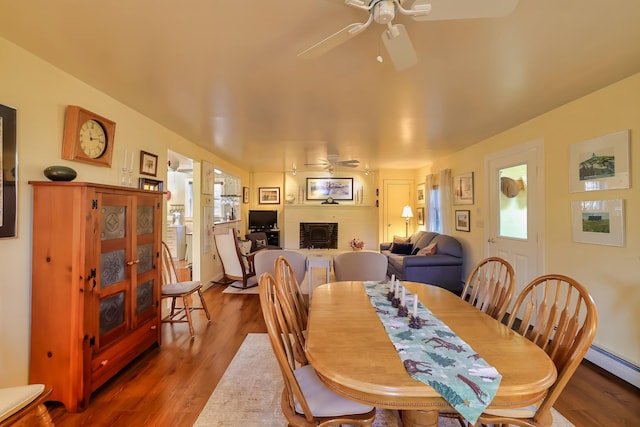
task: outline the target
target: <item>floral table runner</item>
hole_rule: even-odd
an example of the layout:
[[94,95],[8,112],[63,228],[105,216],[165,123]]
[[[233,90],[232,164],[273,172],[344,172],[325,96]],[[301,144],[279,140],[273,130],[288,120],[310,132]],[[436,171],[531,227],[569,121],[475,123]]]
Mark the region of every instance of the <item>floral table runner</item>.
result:
[[495,368],[490,366],[467,344],[429,310],[418,301],[416,309],[422,328],[416,329],[409,326],[410,318],[413,312],[414,296],[405,289],[405,301],[410,314],[406,317],[397,316],[397,310],[386,297],[391,285],[378,282],[364,282],[365,289],[375,310],[383,324],[405,367],[411,377],[432,387],[469,422],[475,423],[478,417],[491,402],[495,395],[502,378]]

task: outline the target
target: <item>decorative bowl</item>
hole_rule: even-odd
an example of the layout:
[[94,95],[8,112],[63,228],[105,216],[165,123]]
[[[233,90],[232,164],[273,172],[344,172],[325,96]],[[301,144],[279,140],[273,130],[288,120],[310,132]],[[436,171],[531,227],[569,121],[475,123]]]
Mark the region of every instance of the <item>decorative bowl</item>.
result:
[[77,174],[75,170],[71,168],[64,166],[50,166],[45,168],[43,172],[45,176],[49,179],[53,181],[71,181],[76,178]]

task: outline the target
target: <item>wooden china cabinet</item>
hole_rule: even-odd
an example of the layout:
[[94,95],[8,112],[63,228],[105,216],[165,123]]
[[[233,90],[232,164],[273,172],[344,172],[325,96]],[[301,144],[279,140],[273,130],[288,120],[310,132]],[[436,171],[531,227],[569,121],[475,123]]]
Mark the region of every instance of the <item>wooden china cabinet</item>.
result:
[[149,347],[160,344],[160,307],[161,277],[160,258],[162,203],[162,193],[121,187],[79,182],[30,182],[34,189],[32,278],[32,303],[30,383],[43,383],[54,388],[49,400],[61,401],[69,412],[83,411],[88,405],[91,393]]

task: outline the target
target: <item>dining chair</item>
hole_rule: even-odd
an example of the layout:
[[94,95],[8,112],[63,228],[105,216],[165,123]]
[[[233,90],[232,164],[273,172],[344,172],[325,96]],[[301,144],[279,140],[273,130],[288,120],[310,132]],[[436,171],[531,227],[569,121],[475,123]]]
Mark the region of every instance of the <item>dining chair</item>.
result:
[[[251,285],[247,284],[249,279],[256,276],[254,262],[254,257],[256,253],[249,250],[244,251],[242,250],[234,228],[219,228],[214,231],[214,239],[219,258],[222,264],[223,274],[223,280],[215,283],[226,284],[243,289],[257,285],[257,283]],[[242,281],[242,286],[234,286],[235,281]]]
[[373,251],[353,251],[349,252],[343,252],[333,257],[334,273],[337,281],[385,281],[387,272],[388,260],[386,255]]
[[376,416],[376,411],[374,407],[352,401],[333,392],[322,383],[311,365],[307,364],[297,367],[294,357],[294,352],[296,336],[291,329],[293,313],[288,305],[284,303],[277,289],[276,279],[270,273],[264,273],[259,279],[260,302],[271,345],[283,376],[284,386],[281,398],[281,409],[289,425],[303,427],[347,424],[359,426],[371,426]]
[[42,384],[30,384],[25,386],[17,386],[0,388],[0,427],[15,425],[19,423],[22,425],[36,425],[44,427],[54,426],[52,420],[44,403],[53,389]]
[[[211,319],[201,289],[203,284],[199,281],[179,281],[175,266],[168,246],[163,240],[162,245],[162,287],[161,296],[162,300],[167,299],[171,299],[171,305],[170,312],[162,318],[162,323],[187,323],[192,340],[195,337],[191,314],[195,310],[203,310],[209,322]],[[191,301],[192,297],[196,292],[200,299],[201,306],[193,306]],[[182,306],[177,306],[177,299],[182,299]]]
[[307,256],[303,253],[291,250],[273,249],[256,252],[254,257],[254,261],[256,276],[260,277],[263,273],[268,272],[275,276],[275,265],[276,259],[280,256],[285,257],[293,269],[297,282],[301,285],[305,277],[307,270]]
[[462,299],[468,302],[478,309],[486,313],[497,320],[501,322],[511,302],[515,288],[515,277],[514,270],[510,263],[499,257],[489,257],[478,263],[469,275],[466,282],[461,295]]
[[551,409],[588,350],[595,336],[597,325],[597,315],[596,306],[586,288],[574,279],[558,274],[552,274],[539,277],[530,282],[516,299],[507,325],[543,349],[553,361],[557,370],[557,379],[549,389],[545,398],[537,404],[522,408],[510,409],[487,409],[478,420],[480,424],[506,424],[531,427],[536,426],[550,426],[552,422]]

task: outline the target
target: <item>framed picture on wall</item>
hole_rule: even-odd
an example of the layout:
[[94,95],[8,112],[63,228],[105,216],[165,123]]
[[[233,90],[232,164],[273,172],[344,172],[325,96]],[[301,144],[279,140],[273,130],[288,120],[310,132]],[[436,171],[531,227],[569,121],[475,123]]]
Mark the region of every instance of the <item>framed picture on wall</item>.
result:
[[280,204],[280,187],[259,187],[259,204]]
[[248,204],[249,202],[249,196],[250,192],[249,187],[243,187],[243,204]]
[[424,208],[420,207],[419,206],[416,210],[416,214],[417,222],[418,225],[424,225]]
[[630,170],[629,155],[629,130],[624,130],[570,145],[569,167],[570,179],[570,192],[578,192],[617,189],[629,188],[630,184],[629,175]]
[[416,196],[417,194],[417,200],[419,204],[420,204],[424,203],[425,199],[425,184],[423,183],[417,185]]
[[152,176],[156,177],[157,173],[158,161],[158,156],[154,154],[144,151],[140,151],[140,174]]
[[0,238],[6,238],[17,237],[17,191],[18,187],[17,182],[17,141],[16,137],[17,123],[17,113],[16,109],[0,104],[0,163],[1,167],[0,180]]
[[353,178],[306,178],[306,186],[307,200],[324,200],[331,198],[334,200],[353,200]]
[[470,232],[470,210],[455,210],[455,230],[460,231]]
[[139,188],[141,189],[155,191],[163,191],[163,181],[156,180],[145,178],[139,178]]
[[572,201],[572,235],[574,242],[597,244],[602,245],[621,246],[625,246],[624,217],[624,204],[622,199],[616,199],[612,200],[578,201]]
[[473,172],[463,174],[453,177],[453,205],[470,205],[474,204],[474,184]]
[[213,195],[214,191],[214,184],[215,172],[213,164],[212,164],[204,160],[202,161],[201,182],[201,194]]

